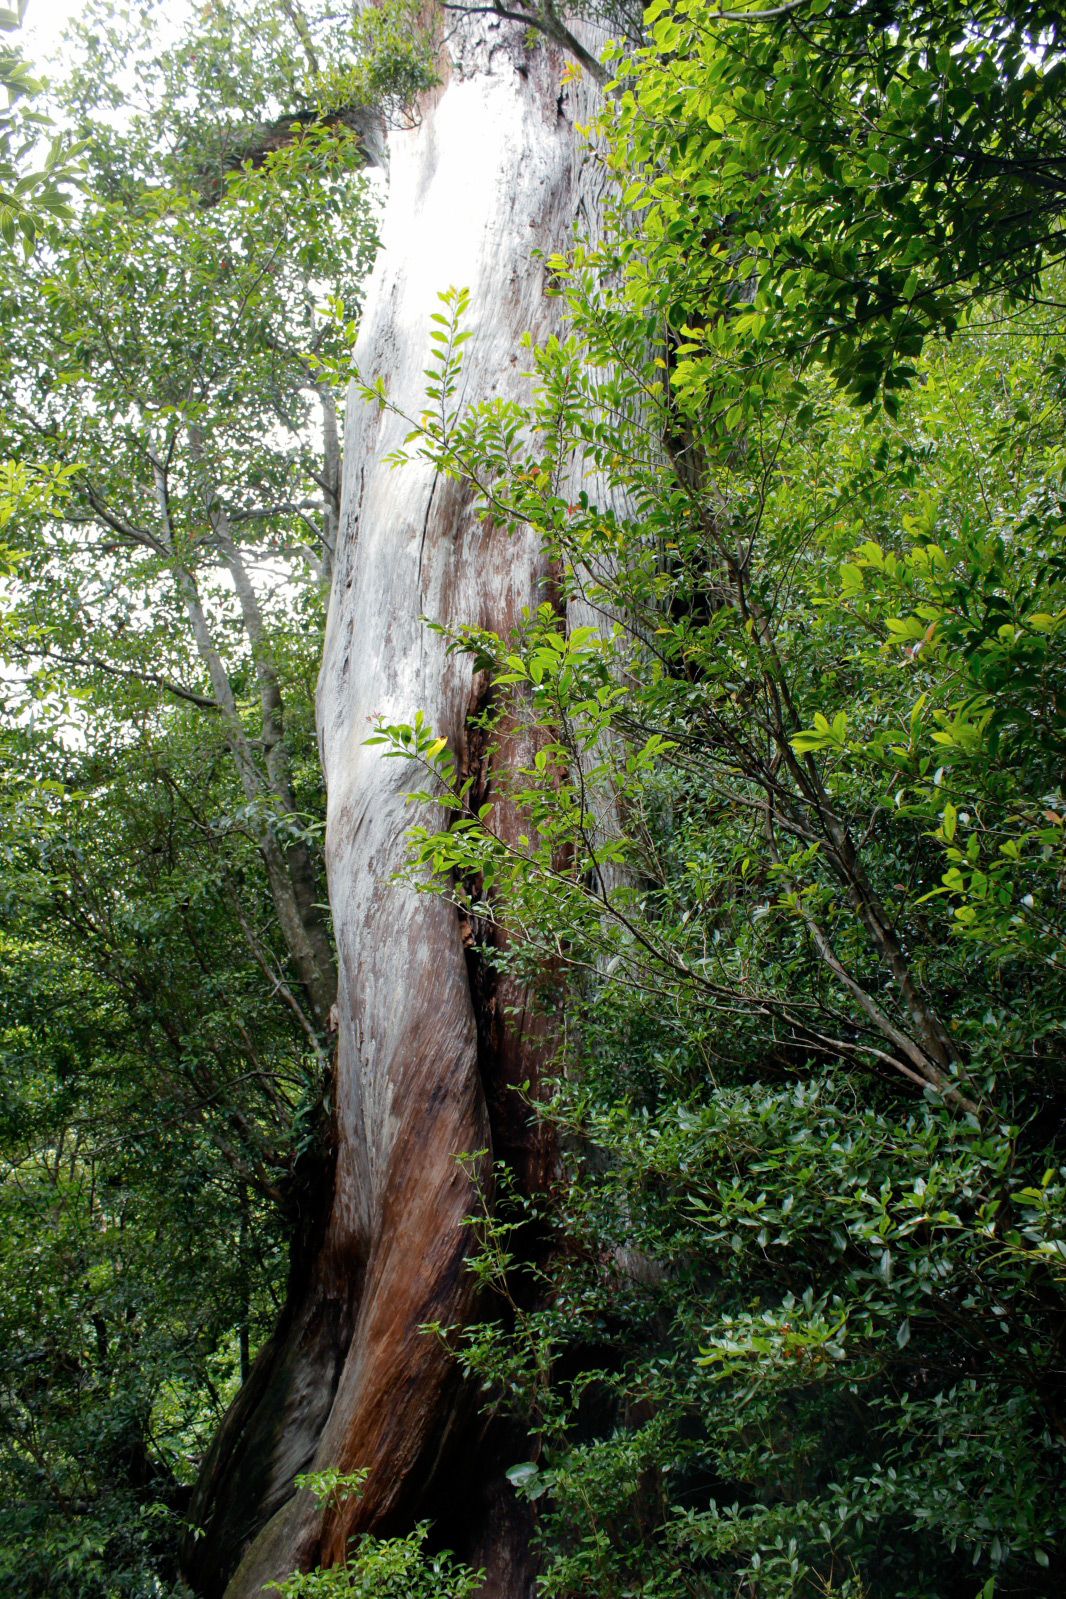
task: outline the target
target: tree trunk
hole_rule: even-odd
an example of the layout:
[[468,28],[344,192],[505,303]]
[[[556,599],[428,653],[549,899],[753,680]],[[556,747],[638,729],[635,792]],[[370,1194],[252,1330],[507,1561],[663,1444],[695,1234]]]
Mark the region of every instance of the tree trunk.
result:
[[[419,709],[486,790],[493,781],[466,729],[487,687],[423,619],[508,632],[527,608],[553,598],[552,574],[536,537],[477,520],[467,490],[416,464],[393,470],[382,463],[408,431],[400,419],[352,400],[345,447],[344,494],[318,707],[328,797],[327,864],[339,959],[339,1023],[332,1159],[304,1210],[285,1309],[206,1457],[189,1518],[205,1531],[185,1551],[189,1577],[203,1595],[250,1599],[289,1571],[340,1560],[354,1531],[403,1531],[423,1515],[435,1518],[444,1542],[488,1571],[485,1595],[526,1596],[533,1582],[527,1530],[503,1470],[524,1456],[522,1440],[485,1424],[444,1345],[424,1324],[463,1325],[477,1315],[467,1220],[491,1189],[493,1163],[507,1162],[525,1187],[544,1185],[554,1157],[512,1087],[536,1076],[546,1052],[545,1025],[526,1010],[524,996],[469,952],[456,911],[444,902],[393,883],[415,815],[405,797],[425,775],[364,745],[373,716],[408,722]],[[522,27],[482,15],[457,23],[444,82],[425,105],[420,126],[390,134],[390,186],[382,242],[355,356],[363,380],[383,376],[390,400],[411,417],[422,413],[436,296],[451,285],[470,288],[473,337],[465,346],[462,391],[469,400],[523,394],[521,333],[543,338],[558,328],[561,302],[548,296],[544,257],[565,246],[590,191],[573,116],[586,114],[585,89],[560,85],[565,59],[554,43],[528,48]],[[323,1515],[293,1476],[326,1467],[369,1470],[363,1495]],[[522,753],[517,732],[498,759],[512,761]]]

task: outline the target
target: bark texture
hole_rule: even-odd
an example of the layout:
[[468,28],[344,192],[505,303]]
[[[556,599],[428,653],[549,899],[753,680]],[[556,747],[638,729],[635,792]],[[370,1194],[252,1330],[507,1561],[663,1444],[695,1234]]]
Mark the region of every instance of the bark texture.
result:
[[[543,1026],[472,957],[454,909],[389,881],[405,857],[404,834],[415,818],[405,796],[423,775],[363,744],[374,715],[407,722],[418,709],[488,786],[467,722],[485,687],[423,619],[505,631],[552,593],[552,575],[536,538],[478,522],[465,489],[418,465],[392,470],[382,463],[407,431],[401,420],[352,400],[345,446],[344,491],[318,710],[328,796],[327,863],[339,961],[337,1069],[332,1152],[294,1244],[291,1286],[279,1327],[257,1359],[205,1462],[189,1519],[205,1531],[187,1550],[188,1573],[201,1594],[250,1599],[287,1572],[340,1559],[353,1531],[395,1531],[433,1514],[447,1543],[489,1569],[485,1594],[514,1597],[532,1592],[527,1528],[502,1473],[523,1445],[484,1425],[441,1342],[419,1330],[428,1322],[465,1323],[476,1313],[472,1277],[464,1270],[478,1188],[490,1189],[492,1160],[507,1160],[531,1187],[546,1180],[553,1156],[509,1086],[535,1076],[544,1050]],[[547,295],[543,256],[566,245],[589,188],[574,122],[576,90],[560,85],[565,57],[550,43],[528,51],[521,29],[495,16],[463,19],[449,42],[449,74],[415,128],[390,134],[389,191],[383,237],[355,357],[362,378],[383,377],[391,400],[411,416],[423,410],[429,335],[440,292],[452,285],[470,288],[473,337],[464,348],[463,392],[475,398],[522,393],[519,336],[556,331],[560,303]],[[298,1471],[368,1468],[364,1494],[325,1516],[292,1483]],[[521,754],[517,731],[501,758]]]

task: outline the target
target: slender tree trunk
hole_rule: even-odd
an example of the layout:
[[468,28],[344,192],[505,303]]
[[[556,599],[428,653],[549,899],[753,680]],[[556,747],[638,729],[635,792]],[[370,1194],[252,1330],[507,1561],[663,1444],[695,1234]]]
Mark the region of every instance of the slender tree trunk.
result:
[[[290,1291],[278,1330],[259,1355],[204,1464],[190,1516],[205,1532],[187,1547],[187,1570],[202,1594],[248,1599],[291,1570],[340,1560],[354,1531],[398,1531],[432,1515],[447,1543],[489,1571],[484,1594],[514,1597],[532,1592],[528,1530],[503,1471],[524,1456],[522,1441],[485,1425],[442,1341],[423,1330],[426,1324],[463,1325],[478,1313],[472,1276],[463,1267],[473,1241],[468,1219],[491,1193],[494,1163],[507,1162],[524,1186],[544,1185],[553,1153],[513,1089],[542,1068],[546,1031],[515,984],[502,985],[470,951],[454,909],[391,881],[405,858],[405,833],[415,819],[406,797],[424,775],[364,744],[374,715],[407,722],[420,709],[487,793],[494,779],[467,727],[487,687],[426,623],[472,624],[506,634],[528,608],[554,598],[552,572],[536,537],[477,520],[467,490],[415,464],[394,471],[383,463],[407,432],[401,419],[351,400],[345,452],[343,499],[319,702],[319,726],[328,791],[327,864],[339,959],[339,1023],[332,1162],[294,1244]],[[391,401],[412,417],[421,413],[437,295],[451,285],[470,288],[473,337],[464,348],[463,392],[471,400],[524,393],[519,336],[557,331],[561,303],[549,294],[544,257],[568,245],[574,221],[593,193],[573,118],[587,112],[586,89],[562,87],[565,56],[550,42],[528,49],[522,27],[484,15],[457,23],[447,75],[416,128],[390,135],[390,188],[382,242],[355,357],[362,378],[383,377]],[[328,1467],[369,1471],[363,1495],[324,1515],[292,1484],[295,1473]],[[502,743],[500,761],[522,757],[519,733]]]
[[323,471],[320,485],[325,496],[321,527],[321,562],[324,581],[329,581],[332,577],[341,507],[342,474],[342,452],[338,422],[337,407],[334,395],[327,383],[315,384],[322,411],[323,447]]
[[[283,736],[283,704],[261,612],[238,546],[233,539],[225,512],[215,507],[215,496],[208,486],[207,507],[237,593],[260,684],[266,773],[265,781],[242,725],[233,689],[192,572],[179,560],[173,559],[172,572],[188,616],[200,658],[206,668],[245,797],[251,803],[271,797],[289,814],[295,809]],[[258,829],[257,843],[265,865],[272,901],[286,948],[302,984],[318,1036],[326,1036],[336,995],[336,975],[311,854],[304,844],[294,840],[284,849],[265,818]],[[165,471],[158,463],[152,463],[164,551],[174,557],[174,548]],[[199,444],[193,435],[194,459]]]
[[[215,485],[206,479],[203,486],[206,511],[222,557],[231,577],[255,665],[260,695],[262,725],[261,740],[268,792],[289,816],[296,812],[288,750],[285,742],[283,698],[267,627],[250,574]],[[274,847],[286,875],[298,925],[301,971],[320,1031],[325,1032],[336,995],[336,979],[327,922],[321,906],[321,890],[309,848],[298,839],[289,839],[284,846],[274,840]],[[202,465],[203,453],[197,428],[189,428],[192,458]],[[275,866],[268,858],[268,870],[274,891]]]

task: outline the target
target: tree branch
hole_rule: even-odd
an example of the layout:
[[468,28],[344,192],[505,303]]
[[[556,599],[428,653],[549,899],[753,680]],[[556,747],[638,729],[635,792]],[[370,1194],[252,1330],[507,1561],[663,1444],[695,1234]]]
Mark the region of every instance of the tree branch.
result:
[[508,10],[500,2],[484,7],[464,5],[444,0],[443,9],[470,15],[493,14],[538,30],[573,56],[602,89],[610,80],[610,76],[600,61],[582,45],[559,18],[550,0],[542,0],[538,8],[520,12]]
[[16,640],[8,640],[9,648],[26,658],[41,656],[47,660],[53,660],[63,665],[99,671],[131,681],[151,683],[180,699],[203,709],[218,712],[221,708],[217,700],[188,689],[158,673],[134,668],[125,668],[92,655],[81,656],[71,655],[47,648],[29,651]]

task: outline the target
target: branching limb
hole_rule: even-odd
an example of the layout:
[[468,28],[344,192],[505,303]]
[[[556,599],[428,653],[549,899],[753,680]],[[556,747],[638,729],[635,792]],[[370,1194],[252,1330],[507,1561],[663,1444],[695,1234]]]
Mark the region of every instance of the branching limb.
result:
[[727,11],[719,7],[711,8],[707,14],[714,20],[727,22],[754,23],[771,20],[794,13],[808,4],[808,0],[791,0],[791,2],[775,7],[752,11]]
[[443,9],[469,15],[494,14],[541,32],[573,56],[594,81],[603,89],[610,80],[610,76],[600,61],[580,43],[559,17],[550,0],[544,0],[535,8],[531,6],[528,10],[513,11],[498,3],[490,6],[469,6],[444,0]]
[[205,710],[218,711],[222,708],[215,699],[186,688],[163,675],[143,669],[123,667],[93,655],[74,655],[47,648],[30,651],[25,649],[14,639],[8,639],[8,646],[13,652],[27,657],[39,656],[62,665],[102,672],[128,681],[150,683],[181,700]]

